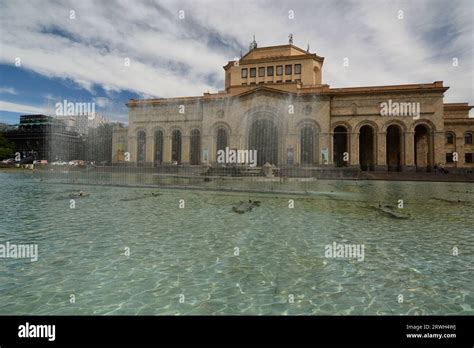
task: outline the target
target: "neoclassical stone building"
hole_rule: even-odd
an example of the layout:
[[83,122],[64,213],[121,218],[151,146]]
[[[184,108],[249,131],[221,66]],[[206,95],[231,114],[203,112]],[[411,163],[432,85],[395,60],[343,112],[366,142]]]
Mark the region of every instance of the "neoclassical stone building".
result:
[[[158,166],[162,164],[216,165],[216,151],[227,148],[257,150],[258,166],[268,162],[279,167],[303,166],[314,167],[356,167],[365,170],[382,170],[399,171],[430,170],[441,163],[458,168],[473,168],[474,145],[472,140],[474,132],[474,119],[468,117],[471,107],[467,103],[445,104],[442,99],[448,88],[440,81],[424,84],[339,88],[332,88],[321,81],[324,58],[290,44],[260,48],[253,42],[248,53],[238,60],[228,62],[224,67],[225,77],[225,89],[214,94],[206,93],[198,97],[134,100],[129,100],[129,125],[126,135],[126,147],[131,163],[143,166]],[[119,150],[114,142],[114,163],[123,159],[123,135]],[[383,105],[390,105],[391,115],[382,114]]]

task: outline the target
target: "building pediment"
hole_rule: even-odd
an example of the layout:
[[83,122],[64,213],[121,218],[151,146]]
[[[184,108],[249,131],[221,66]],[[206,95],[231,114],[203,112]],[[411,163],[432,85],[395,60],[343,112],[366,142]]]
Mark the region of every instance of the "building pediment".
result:
[[233,97],[240,98],[250,97],[265,96],[275,97],[278,98],[292,96],[296,96],[296,93],[285,91],[278,89],[273,88],[266,86],[261,86],[254,88],[236,95]]

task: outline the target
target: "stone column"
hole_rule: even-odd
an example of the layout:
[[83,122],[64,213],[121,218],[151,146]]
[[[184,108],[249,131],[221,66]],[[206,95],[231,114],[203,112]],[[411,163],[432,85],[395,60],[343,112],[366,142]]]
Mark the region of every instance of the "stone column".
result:
[[[432,163],[432,166],[445,162],[445,132],[443,131],[437,131],[433,133],[433,155],[432,157],[434,161],[434,163]],[[460,160],[462,158],[458,157],[459,162],[453,164],[457,167],[462,166]]]
[[404,152],[402,155],[403,159],[404,158],[402,170],[405,171],[416,171],[415,160],[415,150],[414,137],[415,133],[413,132],[408,132],[408,131],[403,134],[404,142],[405,140]]
[[181,164],[189,164],[190,160],[190,136],[188,135],[182,135],[182,139]]
[[154,158],[154,135],[149,135],[149,132],[147,132],[146,141],[145,161],[145,165],[148,166],[153,166]]
[[133,163],[135,166],[137,163],[137,139],[135,135],[132,135],[127,138],[128,142],[127,151],[128,151],[130,155],[130,159],[129,163]]
[[293,150],[293,165],[297,165],[301,164],[300,161],[301,157],[300,152],[301,154],[300,141],[299,136],[296,134],[290,134],[286,136],[286,146],[284,147],[281,159],[282,161],[281,165],[287,165],[288,163],[288,159],[287,152],[288,148],[292,148]]
[[214,148],[215,148],[215,142],[212,135],[201,135],[201,150],[200,157],[201,163],[205,164],[203,154],[206,149],[208,154],[207,163],[211,163],[215,161],[216,156]]
[[172,137],[169,135],[164,135],[163,144],[163,163],[165,164],[169,164],[171,163],[172,143]]
[[348,133],[347,142],[348,140],[349,161],[349,166],[356,168],[360,168],[359,153],[359,133]]
[[239,134],[233,134],[229,136],[228,141],[228,147],[231,149],[245,149],[254,150],[256,149],[251,149],[248,147],[249,145],[245,143],[245,137]]
[[[458,161],[454,162],[454,166],[458,168],[466,167],[465,166],[465,156],[464,141],[464,137],[463,133],[459,132],[455,134],[461,133],[460,136],[456,136],[455,141],[455,152],[457,152],[458,156]],[[445,156],[445,152],[444,148],[443,146],[442,154]],[[445,158],[444,156],[444,160],[443,163],[445,162]]]
[[[215,135],[210,135],[208,140],[209,156],[209,163],[214,164],[217,162],[217,136]],[[228,142],[230,142],[230,138],[228,135]]]
[[[333,134],[331,133],[321,133],[323,132],[319,133],[319,139],[318,154],[316,154],[318,157],[318,164],[323,165],[332,165],[333,163],[333,157],[332,138]],[[327,149],[327,156],[326,160],[327,162],[325,163],[322,158],[322,153],[323,149]]]
[[375,170],[378,171],[387,171],[387,167],[386,148],[386,137],[387,133],[385,132],[378,132],[376,136],[376,161]]

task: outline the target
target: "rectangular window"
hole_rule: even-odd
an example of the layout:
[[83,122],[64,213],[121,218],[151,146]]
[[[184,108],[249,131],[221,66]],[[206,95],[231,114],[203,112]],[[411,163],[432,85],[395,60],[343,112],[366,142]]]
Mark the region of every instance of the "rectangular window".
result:
[[264,77],[265,75],[265,67],[259,67],[259,72],[258,70],[259,74],[258,73],[259,77]]
[[292,65],[285,65],[285,75],[291,75],[292,73]]
[[279,76],[283,75],[283,67],[282,65],[278,65],[276,68],[276,75]]
[[274,74],[274,68],[273,66],[269,66],[268,68],[267,66],[267,76],[273,76]]
[[287,79],[287,80],[284,81],[286,82],[291,82],[291,79]]
[[453,160],[453,153],[446,153],[446,163],[451,163],[455,162]]
[[250,68],[250,75],[251,79],[252,77],[256,77],[256,68]]
[[465,153],[465,163],[474,163],[474,153]]
[[241,78],[247,78],[248,74],[248,69],[246,68],[242,69],[241,70]]
[[295,69],[294,73],[297,74],[301,74],[301,64],[295,64],[295,68],[294,71]]

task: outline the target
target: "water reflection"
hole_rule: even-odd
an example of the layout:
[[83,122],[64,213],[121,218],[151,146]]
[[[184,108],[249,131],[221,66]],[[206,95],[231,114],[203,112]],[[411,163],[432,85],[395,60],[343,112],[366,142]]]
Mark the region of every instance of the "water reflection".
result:
[[[41,182],[29,174],[0,174],[4,199],[0,203],[0,242],[38,243],[39,258],[38,262],[10,259],[0,259],[0,314],[353,314],[474,314],[473,280],[474,243],[472,238],[473,184],[450,183],[329,181],[274,183],[239,182],[241,188],[279,188],[280,193],[225,192],[109,186],[63,183],[51,179]],[[325,258],[324,247],[332,242],[365,245],[365,261]],[[374,208],[379,202],[396,206],[401,198],[410,219],[396,219]],[[260,206],[244,214],[235,214],[232,206],[249,199],[261,202]],[[71,210],[69,193],[82,190],[92,195],[77,201],[75,208]],[[73,306],[68,299],[75,293],[76,302]],[[458,247],[459,255],[453,256],[453,247]],[[180,199],[185,201],[184,209],[179,208]],[[289,200],[294,200],[294,208],[289,208]],[[129,247],[130,257],[123,253]],[[397,300],[401,293],[403,302]]]

